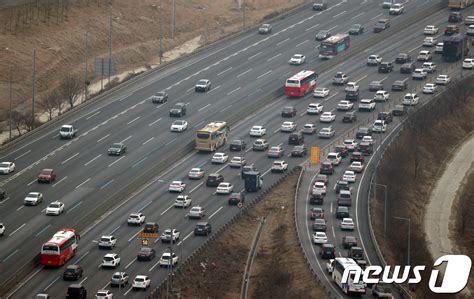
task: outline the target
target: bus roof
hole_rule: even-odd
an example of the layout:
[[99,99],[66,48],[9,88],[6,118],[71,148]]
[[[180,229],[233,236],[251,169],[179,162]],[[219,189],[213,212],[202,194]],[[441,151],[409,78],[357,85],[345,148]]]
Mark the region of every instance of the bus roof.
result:
[[348,267],[349,266],[353,266],[360,267],[356,262],[356,261],[350,258],[344,257],[338,257],[336,258],[335,259],[335,263],[339,263],[344,269]]
[[316,72],[308,70],[307,70],[303,70],[289,78],[288,80],[298,80],[298,81],[303,79],[309,76],[314,74]]
[[344,33],[339,33],[337,34],[332,36],[324,40],[323,43],[336,43],[344,39],[349,36],[348,34]]
[[54,234],[52,238],[47,242],[46,243],[54,244],[58,245],[62,245],[65,241],[75,236],[75,230],[73,229],[62,229]]
[[216,121],[214,122],[208,123],[208,124],[199,130],[199,131],[214,132],[227,126],[226,122],[222,121]]

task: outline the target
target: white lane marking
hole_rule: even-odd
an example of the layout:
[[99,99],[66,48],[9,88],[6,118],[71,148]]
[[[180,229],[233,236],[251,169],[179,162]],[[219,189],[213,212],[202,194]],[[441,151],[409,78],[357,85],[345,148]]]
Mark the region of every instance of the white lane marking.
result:
[[19,251],[17,248],[15,251],[14,251],[2,260],[2,262],[5,262],[9,259]]
[[379,14],[369,19],[373,20],[378,18],[384,14],[382,13]]
[[266,72],[267,73],[262,74],[257,77],[259,79],[273,72],[271,71],[273,70],[270,70]]
[[81,285],[88,279],[88,276],[87,276],[78,284],[82,284]]
[[136,258],[134,259],[129,263],[125,266],[125,269],[128,269],[131,265],[132,264],[136,261]]
[[132,289],[132,287],[130,287],[124,294],[125,297]]
[[110,232],[110,235],[112,235],[122,226],[120,225],[118,226]]
[[270,172],[271,170],[271,168],[269,168],[269,169],[265,171],[265,172],[261,175],[264,176]]
[[68,213],[69,213],[82,204],[82,201],[79,202],[72,207],[65,212]]
[[208,104],[204,106],[197,110],[199,111],[199,112],[209,107],[210,106],[212,105],[210,104]]
[[148,126],[151,126],[160,121],[162,118],[160,118],[156,120],[149,124]]
[[190,194],[200,187],[202,184],[203,186],[203,182],[200,183],[192,189],[189,191],[189,195]]
[[335,18],[336,18],[346,13],[348,11],[342,11],[342,12],[337,14],[332,17]]
[[173,139],[165,144],[165,146],[169,145],[178,139],[176,138]]
[[131,124],[142,117],[139,116],[137,117],[136,118],[132,120],[127,123],[128,125]]
[[60,180],[56,182],[56,183],[51,186],[54,187],[66,179],[67,179],[67,176],[64,177]]
[[140,213],[141,212],[151,204],[152,204],[152,201],[150,201],[141,208],[136,212]]
[[155,138],[153,137],[150,138],[141,144],[144,145],[153,140]]
[[409,50],[408,53],[410,53],[414,51],[419,48],[421,48],[421,46],[418,46],[414,48]]
[[218,89],[222,87],[219,85],[213,88],[209,91],[208,90],[208,94],[213,92]]
[[338,27],[338,25],[336,25],[332,27],[327,30],[331,31]]
[[192,127],[195,128],[196,128],[201,126],[205,121],[201,121],[199,122]]
[[276,55],[267,59],[267,61],[270,61],[282,55],[282,53],[280,53]]
[[10,199],[10,197],[6,197],[6,198],[0,201],[0,204],[4,203]]
[[259,52],[247,58],[249,60],[250,60],[263,53],[261,52]]
[[217,76],[219,76],[231,70],[233,68],[231,67],[230,67],[226,69],[217,74]]
[[24,205],[20,206],[20,207],[16,209],[18,211],[24,208]]
[[91,178],[89,178],[87,179],[80,184],[75,187],[75,189],[77,189],[81,187],[85,184],[90,181]]
[[221,112],[222,112],[232,107],[233,105],[232,104],[222,109]]
[[333,202],[331,202],[330,209],[331,215],[333,212]]
[[230,95],[237,91],[241,89],[241,87],[239,87],[227,93],[227,95]]
[[111,167],[112,166],[124,158],[126,157],[124,156],[121,157],[108,165],[108,167]]
[[104,140],[110,136],[110,134],[108,134],[104,136],[97,140],[97,144],[98,143]]
[[182,239],[182,241],[184,241],[190,237],[193,233],[194,232],[190,232],[189,234]]
[[103,155],[101,154],[98,155],[83,165],[86,166],[88,165],[97,159]]
[[331,226],[332,230],[333,238],[336,239],[334,227],[334,226],[335,225]]
[[24,153],[20,155],[13,159],[16,160],[17,160],[22,157],[26,155],[32,151],[30,150],[29,150]]
[[242,73],[238,74],[237,77],[238,78],[252,71],[254,69],[251,68],[247,70]]
[[145,157],[143,158],[135,163],[135,164],[132,165],[132,169],[133,168],[137,166],[147,159],[149,157]]
[[315,28],[316,27],[320,25],[321,24],[316,24],[312,26],[305,29],[305,31],[308,31]]
[[34,180],[28,183],[27,186],[29,186],[38,181],[36,180],[38,179],[34,179]]
[[131,135],[121,141],[119,142],[122,143],[123,143],[131,138],[132,138],[133,135]]
[[325,99],[324,102],[328,101],[329,100],[337,95],[338,95],[339,92],[337,92],[333,94]]
[[368,76],[366,73],[365,75],[355,81],[357,83],[364,79]]
[[75,261],[74,264],[78,264],[83,259],[91,252],[89,251],[86,252]]
[[141,229],[139,230],[128,239],[128,242],[131,242],[142,230]]
[[86,116],[86,120],[88,120],[93,117],[101,113],[101,111],[98,111],[92,114],[87,117]]
[[62,162],[61,163],[62,165],[66,163],[72,159],[79,155],[79,152],[75,154]]
[[174,207],[174,204],[172,205],[162,212],[160,215],[161,217],[163,215],[172,208]]
[[384,77],[378,81],[382,81],[382,82],[386,80],[388,77],[389,76],[386,76]]
[[110,180],[106,183],[100,187],[100,191],[101,190],[105,188],[115,180],[113,179]]
[[56,282],[60,279],[61,276],[57,276],[51,283],[46,286],[43,290],[45,292]]
[[208,217],[208,219],[210,219],[218,213],[223,207],[222,205],[221,207]]
[[26,223],[23,223],[22,225],[9,234],[9,236],[12,236],[13,235],[26,225]]
[[297,47],[298,47],[308,42],[309,42],[309,40],[305,40],[305,41],[299,43],[294,46]]
[[351,20],[356,19],[358,17],[363,16],[361,15],[365,14],[365,12],[361,12],[363,13],[359,13],[358,15],[352,17]]
[[277,45],[279,46],[280,45],[290,40],[290,38],[286,38],[286,39],[281,41],[276,44]]
[[185,91],[188,93],[195,89],[195,87],[192,87],[188,89]]
[[261,91],[260,87],[259,89],[253,91],[246,96],[250,96],[260,91]]

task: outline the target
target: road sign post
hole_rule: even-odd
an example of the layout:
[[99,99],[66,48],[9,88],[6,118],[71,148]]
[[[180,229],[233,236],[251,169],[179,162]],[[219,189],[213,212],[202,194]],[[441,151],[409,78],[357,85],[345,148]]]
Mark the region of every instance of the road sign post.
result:
[[311,149],[311,155],[310,159],[311,163],[313,166],[319,164],[320,160],[319,158],[320,154],[320,148],[316,146],[312,146]]

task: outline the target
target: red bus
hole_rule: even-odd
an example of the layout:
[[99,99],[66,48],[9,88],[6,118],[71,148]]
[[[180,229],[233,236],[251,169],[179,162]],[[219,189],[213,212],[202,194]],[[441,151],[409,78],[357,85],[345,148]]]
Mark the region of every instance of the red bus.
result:
[[79,236],[74,229],[65,228],[55,233],[51,239],[43,244],[41,249],[40,260],[40,264],[47,266],[62,266],[70,259],[74,256],[77,250]]
[[286,80],[285,87],[285,95],[292,97],[300,97],[305,95],[310,92],[312,92],[316,84],[317,74],[313,71],[303,70]]
[[350,38],[348,34],[343,33],[339,33],[326,39],[326,40],[322,41],[319,47],[319,58],[329,58],[333,57],[342,52],[346,50],[350,47]]

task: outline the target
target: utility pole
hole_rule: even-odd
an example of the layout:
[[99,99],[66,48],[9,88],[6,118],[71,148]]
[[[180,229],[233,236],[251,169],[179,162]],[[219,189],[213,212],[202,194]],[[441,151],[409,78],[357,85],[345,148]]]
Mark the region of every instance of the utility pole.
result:
[[35,127],[35,101],[36,75],[36,49],[34,49],[33,52],[33,60],[32,79],[32,110],[31,119],[32,123],[31,126],[33,130]]
[[111,76],[112,66],[112,2],[110,2],[109,17],[109,61],[108,68],[109,66],[108,73],[108,79],[109,89],[110,87]]
[[159,41],[159,62],[161,66],[163,53],[162,42],[163,37],[162,22],[162,0],[160,0],[159,5],[159,32],[160,36]]
[[242,2],[242,22],[243,30],[245,30],[245,26],[246,12],[246,5],[245,0],[242,0],[243,4]]
[[173,0],[172,7],[172,14],[171,35],[171,39],[174,40],[174,35],[176,28],[176,0]]
[[12,86],[13,68],[11,65],[10,69],[9,78],[9,140],[13,139],[12,138]]
[[88,78],[88,38],[88,33],[86,30],[85,39],[85,65],[84,84],[84,101],[87,101],[88,83],[89,85]]

